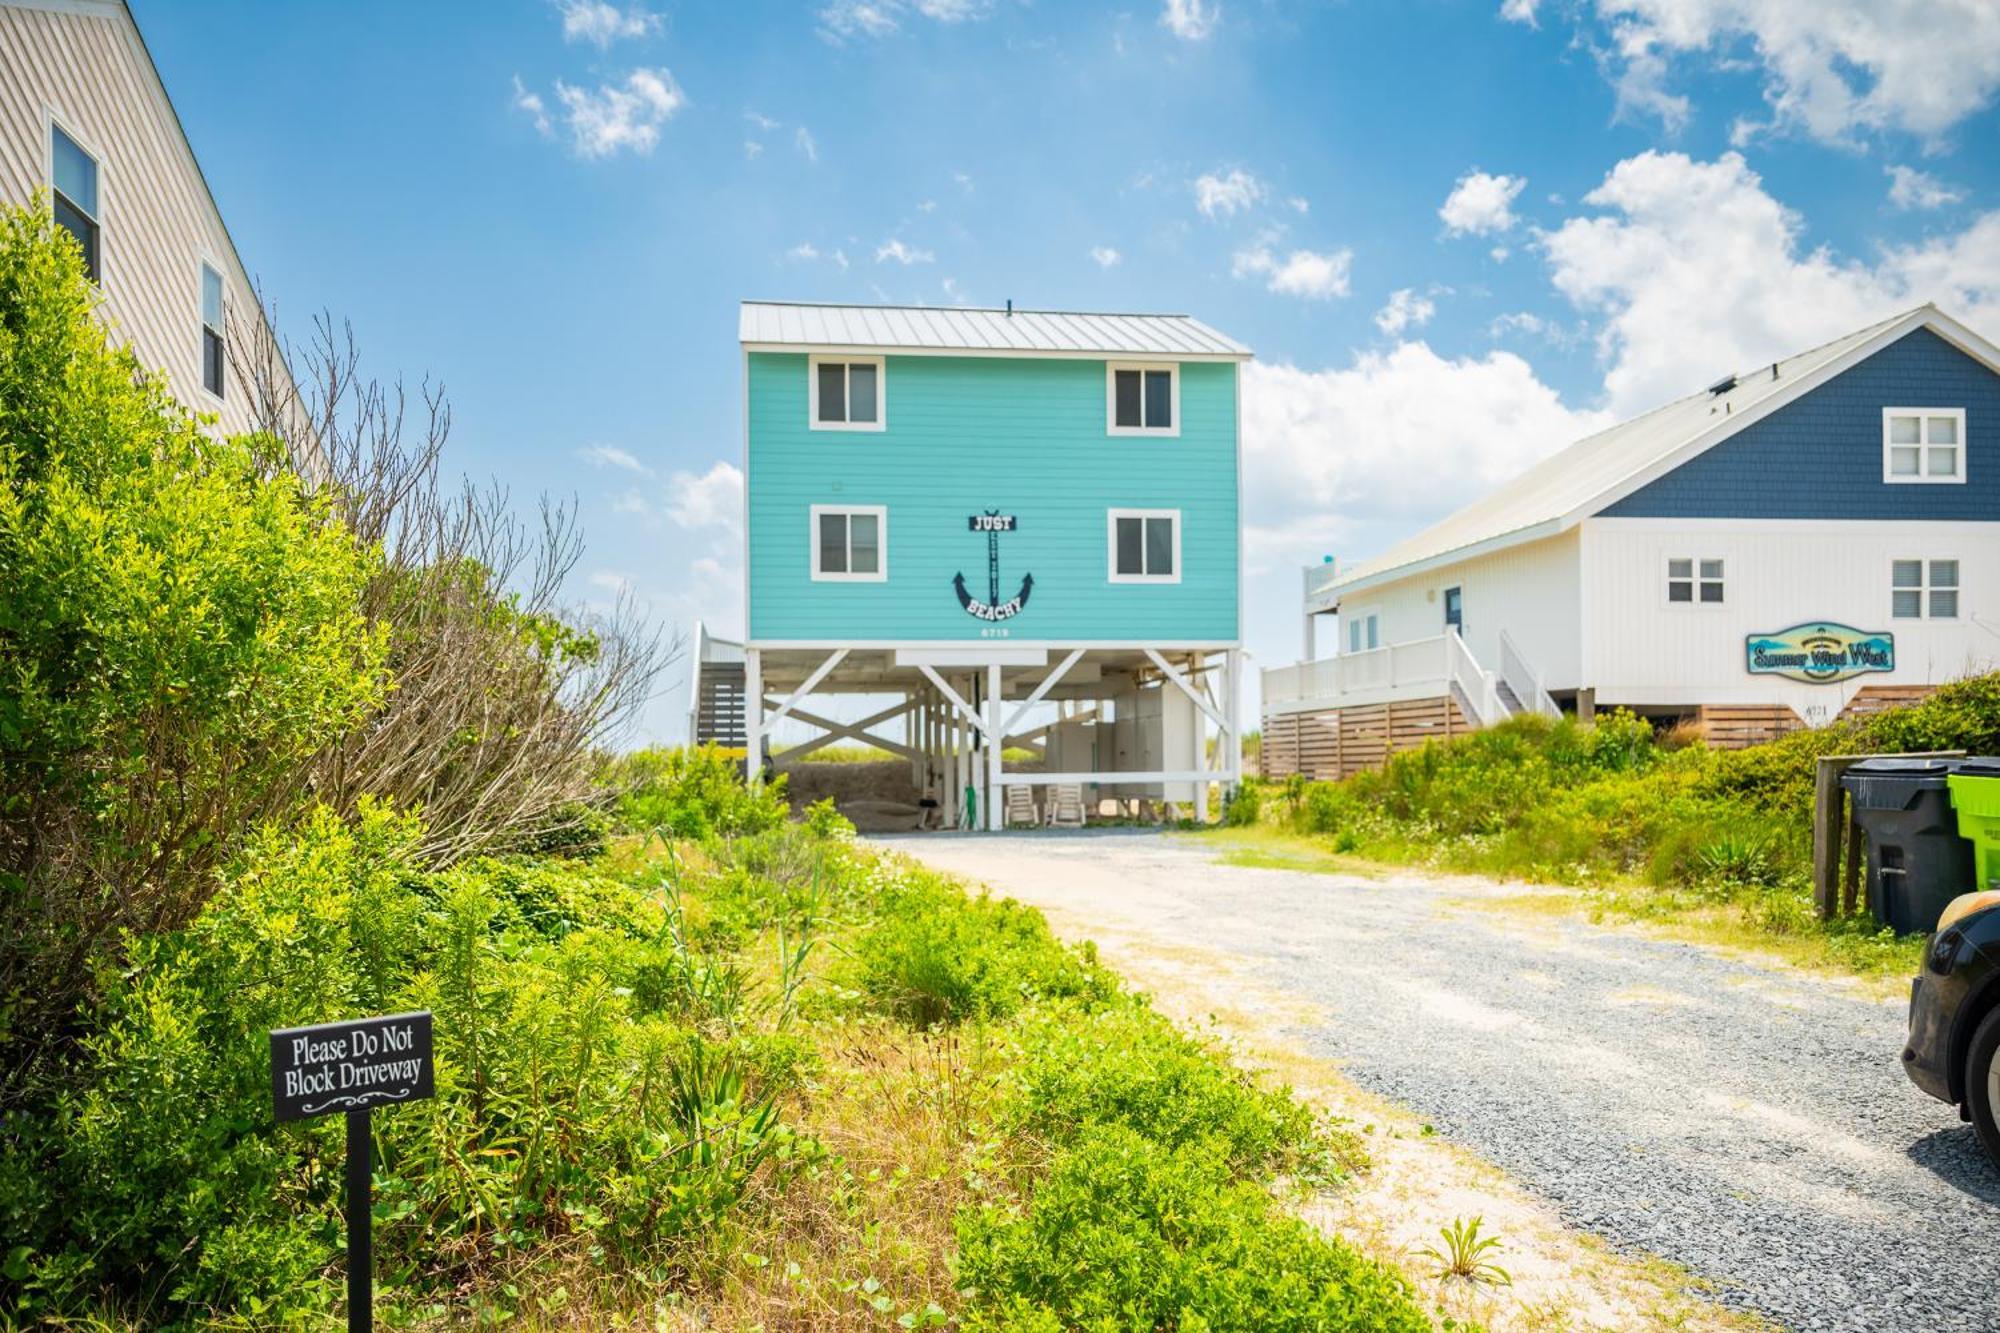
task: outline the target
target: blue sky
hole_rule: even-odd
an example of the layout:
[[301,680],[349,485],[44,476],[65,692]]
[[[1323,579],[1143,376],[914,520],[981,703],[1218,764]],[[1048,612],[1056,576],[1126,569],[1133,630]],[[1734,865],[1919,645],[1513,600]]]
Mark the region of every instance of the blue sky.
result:
[[[539,0],[447,4],[132,0],[243,256],[294,337],[323,309],[352,322],[376,371],[443,381],[455,406],[453,466],[533,496],[576,495],[591,544],[573,594],[588,603],[627,586],[665,620],[739,630],[737,300],[749,297],[1194,312],[1259,352],[1245,383],[1248,646],[1265,666],[1299,654],[1296,565],[1328,553],[1361,558],[1596,426],[1927,299],[2000,336],[2000,7],[1987,0],[1140,0],[1121,5],[990,0],[806,0],[802,3]],[[647,730],[671,737],[681,709],[671,683]]]

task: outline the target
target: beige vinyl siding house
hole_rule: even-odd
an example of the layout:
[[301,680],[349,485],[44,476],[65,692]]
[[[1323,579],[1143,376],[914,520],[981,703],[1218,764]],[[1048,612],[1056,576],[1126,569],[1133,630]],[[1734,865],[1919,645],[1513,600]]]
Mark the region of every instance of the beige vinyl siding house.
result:
[[[288,396],[289,386],[249,275],[236,250],[132,15],[123,0],[0,0],[0,201],[20,207],[40,194],[48,207],[55,181],[57,130],[83,150],[93,167],[102,313],[147,368],[164,371],[175,395],[195,411],[214,413],[225,433],[247,431],[259,424],[244,367],[272,366]],[[226,353],[221,359],[220,394],[210,391],[217,372],[213,350],[204,376],[204,268],[210,269],[207,319],[213,320],[216,279],[220,279]]]

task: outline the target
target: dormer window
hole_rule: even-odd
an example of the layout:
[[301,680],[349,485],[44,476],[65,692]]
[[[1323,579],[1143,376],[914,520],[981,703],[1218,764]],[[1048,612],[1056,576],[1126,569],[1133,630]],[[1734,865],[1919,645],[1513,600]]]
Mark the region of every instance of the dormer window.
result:
[[1108,434],[1178,436],[1178,366],[1171,364],[1109,363],[1107,367],[1107,400]]
[[814,430],[883,430],[886,412],[883,358],[834,355],[815,355],[809,358],[809,425]]
[[1965,479],[1965,409],[1919,408],[1889,408],[1884,411],[1884,481],[1890,483],[1962,483]]

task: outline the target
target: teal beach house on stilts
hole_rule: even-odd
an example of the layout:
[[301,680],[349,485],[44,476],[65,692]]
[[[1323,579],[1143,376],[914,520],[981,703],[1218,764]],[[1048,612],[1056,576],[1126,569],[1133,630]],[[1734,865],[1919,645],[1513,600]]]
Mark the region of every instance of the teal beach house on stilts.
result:
[[[749,303],[740,308],[745,381],[746,639],[707,664],[712,695],[741,676],[741,739],[761,768],[772,727],[789,718],[821,733],[777,756],[781,768],[831,740],[863,741],[908,761],[930,823],[997,828],[1111,801],[1173,803],[1203,815],[1212,796],[1239,780],[1237,682],[1240,669],[1239,369],[1250,351],[1188,316]],[[859,720],[836,722],[812,708],[815,695],[876,695],[879,706]],[[1037,758],[1011,767],[1003,751]]]

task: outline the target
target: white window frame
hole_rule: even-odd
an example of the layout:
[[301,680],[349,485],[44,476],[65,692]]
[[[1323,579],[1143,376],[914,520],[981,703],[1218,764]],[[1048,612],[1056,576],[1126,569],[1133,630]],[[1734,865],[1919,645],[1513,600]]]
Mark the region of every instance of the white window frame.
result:
[[[1969,452],[1966,430],[1966,412],[1963,408],[1884,407],[1882,417],[1882,465],[1884,482],[1890,484],[1963,484],[1967,479]],[[1953,475],[1932,475],[1928,470],[1930,449],[1943,447],[1928,443],[1928,419],[1937,417],[1950,418],[1956,421],[1956,469]],[[1920,420],[1920,441],[1916,446],[1891,444],[1891,423],[1893,418],[1914,416]],[[1892,472],[1892,447],[1918,448],[1919,472],[1913,475],[1900,475]]]
[[[1964,596],[1965,561],[1957,555],[1942,554],[1920,557],[1906,555],[1893,557],[1890,562],[1890,594],[1888,611],[1890,620],[1958,622],[1966,620]],[[1950,616],[1935,615],[1932,610],[1931,593],[1948,590],[1957,596],[1956,611]],[[1915,616],[1899,616],[1895,609],[1895,593],[1899,591],[1914,591],[1918,593],[1918,610]],[[1957,565],[1957,581],[1949,586],[1932,582],[1932,565],[1942,561],[1949,561]],[[1919,567],[1919,582],[1915,585],[1897,585],[1895,567],[1898,563],[1916,563]]]
[[[1116,584],[1147,584],[1170,585],[1182,582],[1182,511],[1178,509],[1113,508],[1107,511],[1107,565],[1109,582]],[[1140,574],[1121,574],[1118,569],[1117,526],[1121,517],[1144,520],[1166,518],[1172,521],[1173,542],[1172,549],[1173,571],[1171,575]],[[1144,560],[1146,545],[1142,526],[1141,556]]]
[[[1180,364],[1172,362],[1113,361],[1106,363],[1106,414],[1107,434],[1111,436],[1175,438],[1179,436],[1181,423]],[[1122,427],[1117,424],[1116,405],[1116,376],[1119,371],[1157,372],[1164,371],[1170,375],[1170,410],[1172,421],[1169,427]],[[1143,421],[1145,397],[1143,375],[1141,385],[1141,413]]]
[[[226,400],[229,376],[227,361],[227,321],[230,305],[229,282],[223,266],[205,253],[197,260],[196,303],[196,318],[198,334],[197,377],[198,389],[206,399],[219,404]],[[211,327],[206,319],[205,300],[205,279],[208,272],[214,272],[220,283],[222,307],[221,313],[222,325],[214,328],[220,344],[223,390],[219,393],[209,388],[206,377],[206,333]]]
[[100,291],[105,288],[109,270],[107,239],[109,230],[106,220],[109,211],[109,193],[105,155],[94,142],[74,129],[71,122],[45,105],[43,120],[44,180],[50,196],[52,218],[55,192],[54,134],[58,129],[78,147],[93,163],[96,175],[97,209],[91,219],[97,229],[96,275],[91,281]]
[[[1660,586],[1663,605],[1674,611],[1703,610],[1716,611],[1728,607],[1729,561],[1727,557],[1669,553],[1661,559],[1662,582]],[[1701,597],[1701,588],[1704,583],[1720,584],[1723,595],[1720,601],[1704,601]],[[1674,601],[1671,596],[1671,584],[1684,581],[1690,585],[1690,601]],[[1719,578],[1706,578],[1701,574],[1704,561],[1720,564],[1723,572]],[[1672,573],[1673,563],[1682,560],[1690,562],[1690,575],[1684,579]]]
[[[818,431],[855,431],[880,432],[886,428],[887,406],[886,364],[883,356],[817,353],[808,355],[808,428]],[[819,406],[819,369],[822,364],[846,365],[871,364],[876,370],[876,420],[872,422],[827,422],[820,419]],[[846,401],[851,405],[851,393]]]
[[[825,504],[809,506],[809,567],[813,581],[828,582],[886,582],[888,575],[888,522],[886,505]],[[820,524],[821,516],[829,514],[838,514],[850,517],[858,515],[873,515],[877,521],[878,569],[872,573],[826,571],[821,568]],[[848,543],[848,556],[851,564],[852,542],[850,527]]]

